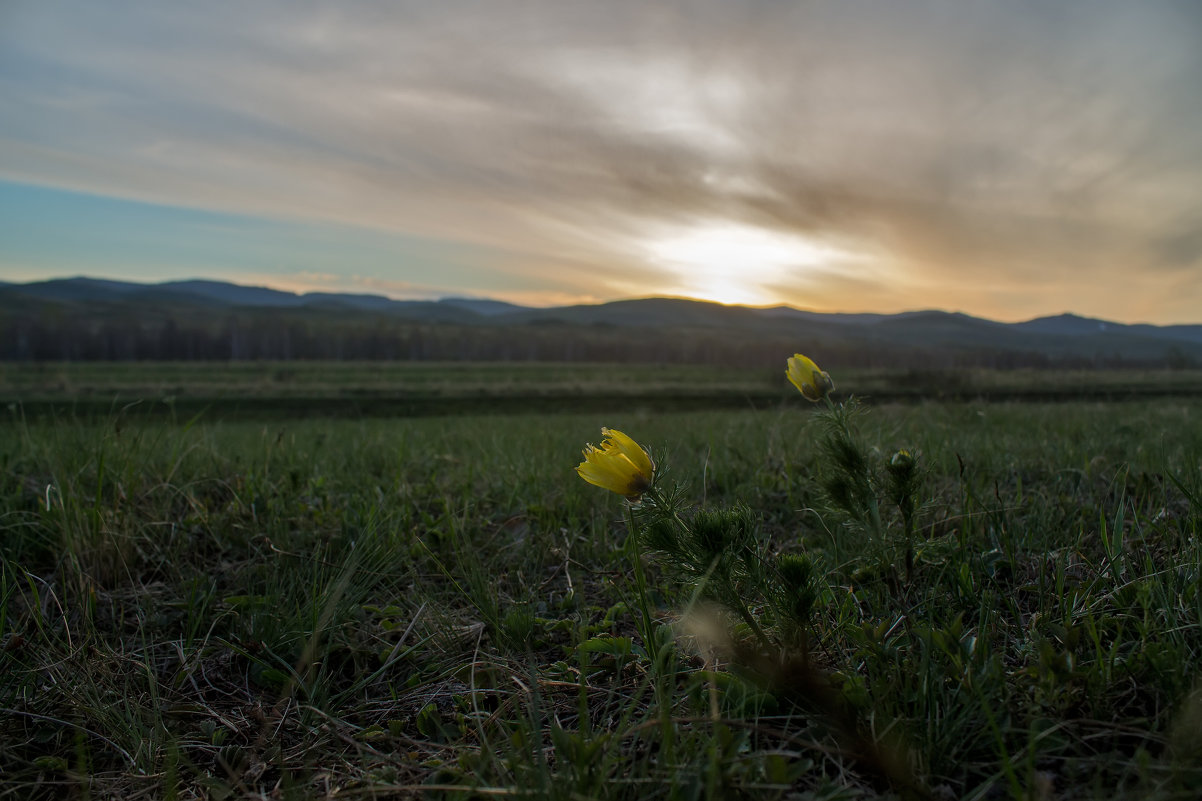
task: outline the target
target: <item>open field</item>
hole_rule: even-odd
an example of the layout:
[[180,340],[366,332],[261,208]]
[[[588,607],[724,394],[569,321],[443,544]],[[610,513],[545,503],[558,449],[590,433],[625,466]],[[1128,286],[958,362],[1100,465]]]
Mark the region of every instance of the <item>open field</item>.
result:
[[[199,413],[210,419],[273,419],[288,417],[383,417],[482,412],[558,411],[567,408],[598,411],[631,406],[653,410],[774,408],[793,401],[796,394],[779,369],[733,369],[702,365],[501,363],[343,362],[144,362],[110,363],[82,362],[0,363],[0,405],[18,404],[27,415],[59,414],[107,417],[129,407],[138,416],[190,417]],[[1122,400],[1163,397],[1202,397],[1202,370],[882,370],[840,371],[839,393],[866,397],[873,402],[910,402],[930,399],[1055,401],[1089,399]]]
[[[212,394],[191,365],[147,383],[146,372],[85,364],[37,371],[5,365],[1,385],[14,407],[0,427],[0,798],[533,798],[796,799],[1195,798],[1202,789],[1202,695],[1194,695],[1202,663],[1202,405],[1187,396],[1117,402],[924,401],[876,404],[855,420],[870,475],[879,480],[900,447],[919,457],[911,557],[904,557],[902,516],[882,489],[879,532],[871,537],[829,499],[820,415],[775,376],[704,374],[731,394],[759,386],[772,403],[711,411],[663,411],[645,402],[644,379],[666,398],[696,384],[700,372],[581,367],[529,381],[520,368],[219,365],[222,393],[343,400],[343,368],[378,392],[509,393],[520,399],[554,387],[615,393],[606,409],[511,415],[174,420],[136,406],[89,418],[22,416],[19,404],[82,392]],[[689,578],[645,541],[646,595],[638,593],[621,497],[581,482],[572,470],[603,424],[624,430],[653,450],[663,487],[679,482],[682,518],[746,504],[755,523],[741,548],[774,565],[782,554],[804,555],[812,566],[803,668],[778,599],[746,576],[737,586],[763,642],[731,606],[707,601],[718,573]],[[835,375],[841,389],[886,388],[897,376]],[[1010,377],[1011,385],[1072,387],[1074,375]],[[1156,377],[1101,374],[1125,391]],[[1164,374],[1178,391],[1190,374]],[[654,625],[639,615],[645,597]]]

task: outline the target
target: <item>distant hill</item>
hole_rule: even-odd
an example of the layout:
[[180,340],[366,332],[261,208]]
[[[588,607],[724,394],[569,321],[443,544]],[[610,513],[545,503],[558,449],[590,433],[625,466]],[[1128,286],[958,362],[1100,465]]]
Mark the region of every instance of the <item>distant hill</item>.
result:
[[298,297],[299,305],[322,306],[333,308],[364,309],[369,310],[384,310],[393,306],[396,302],[385,296],[366,294],[306,293]]
[[233,305],[270,307],[275,306],[296,306],[304,304],[301,296],[294,293],[256,286],[246,286],[210,280],[187,280],[161,283],[157,286],[175,291],[182,294],[188,294]]
[[527,307],[520,306],[506,302],[487,299],[459,298],[444,298],[437,302],[442,304],[468,310],[484,316],[493,316],[513,313],[525,310]]
[[83,277],[74,277],[22,284],[9,284],[5,286],[6,293],[15,293],[25,296],[46,300],[73,301],[89,301],[102,300],[147,289],[148,285]]
[[842,313],[826,313],[803,310],[781,305],[777,306],[757,309],[760,314],[766,317],[774,317],[813,320],[829,323],[856,325],[872,324],[890,316],[876,313],[858,313],[854,314]]
[[677,298],[648,298],[550,308],[532,308],[489,299],[396,300],[373,294],[298,293],[208,280],[193,280],[146,284],[79,277],[21,284],[0,283],[0,359],[442,359],[691,362],[771,365],[795,350],[849,364],[939,369],[968,366],[1202,366],[1202,325],[1128,325],[1067,314],[1008,324],[954,312],[924,310],[895,314],[830,314],[785,307],[756,308]]
[[1127,326],[1127,330],[1151,338],[1168,338],[1202,345],[1202,325],[1185,325],[1155,326],[1144,324]]
[[1072,314],[1063,314],[1056,316],[1038,318],[1028,321],[1014,324],[1014,328],[1032,333],[1048,335],[1062,335],[1075,336],[1093,334],[1103,332],[1116,325],[1103,320],[1080,317]]

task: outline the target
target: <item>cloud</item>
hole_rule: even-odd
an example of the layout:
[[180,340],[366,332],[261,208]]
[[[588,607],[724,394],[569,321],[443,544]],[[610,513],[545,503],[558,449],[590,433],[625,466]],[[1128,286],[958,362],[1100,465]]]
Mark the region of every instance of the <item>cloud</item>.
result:
[[[864,297],[899,308],[972,302],[978,311],[1033,316],[1044,303],[1117,316],[1115,299],[1089,292],[1090,310],[1073,305],[1078,284],[1117,286],[1137,271],[1149,280],[1148,313],[1164,310],[1165,287],[1202,305],[1202,178],[1201,11],[1191,4],[1167,2],[823,2],[809,3],[447,2],[125,4],[118,10],[83,2],[10,6],[0,37],[0,177],[156,202],[465,242],[489,253],[480,263],[481,288],[529,292],[541,280],[552,291],[601,297],[671,291],[680,275],[643,255],[654,231],[718,221],[809,239],[830,249],[874,254],[798,274],[794,284],[771,277],[783,300],[820,296],[836,306],[864,308]],[[379,279],[428,284],[426,276],[397,275]]]

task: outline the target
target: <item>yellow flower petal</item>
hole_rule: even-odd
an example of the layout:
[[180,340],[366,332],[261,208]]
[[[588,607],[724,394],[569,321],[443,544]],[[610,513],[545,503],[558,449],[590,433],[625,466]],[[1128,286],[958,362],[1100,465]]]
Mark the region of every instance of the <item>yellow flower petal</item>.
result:
[[834,389],[834,384],[828,373],[821,370],[814,362],[804,355],[797,353],[787,361],[786,377],[801,393],[808,400],[816,402],[821,400]]
[[654,465],[646,451],[631,438],[620,431],[603,427],[602,432],[607,441],[602,444],[606,447],[614,447],[632,463],[643,475],[652,476],[654,469]]
[[587,482],[635,500],[651,487],[654,473],[654,466],[646,452],[632,439],[621,432],[606,428],[602,430],[604,438],[600,448],[590,444],[583,451],[584,460],[575,470],[581,478]]

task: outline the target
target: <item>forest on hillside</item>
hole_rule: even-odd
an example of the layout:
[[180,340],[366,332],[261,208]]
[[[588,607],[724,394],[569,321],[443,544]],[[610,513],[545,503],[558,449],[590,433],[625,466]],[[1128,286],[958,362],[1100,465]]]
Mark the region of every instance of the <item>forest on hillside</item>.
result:
[[149,311],[138,314],[80,313],[53,307],[38,314],[0,313],[0,359],[8,361],[231,361],[249,360],[522,361],[706,364],[740,366],[774,366],[799,347],[821,359],[853,367],[949,368],[1086,367],[1190,367],[1195,359],[1183,349],[1158,343],[1142,352],[1115,349],[1112,353],[1063,350],[1058,353],[977,342],[935,341],[926,344],[865,338],[837,325],[797,332],[753,330],[734,327],[661,324],[649,318],[645,325],[582,324],[552,319],[512,323],[489,321],[472,324],[413,321],[391,315],[306,309],[244,309],[206,314],[177,314]]

